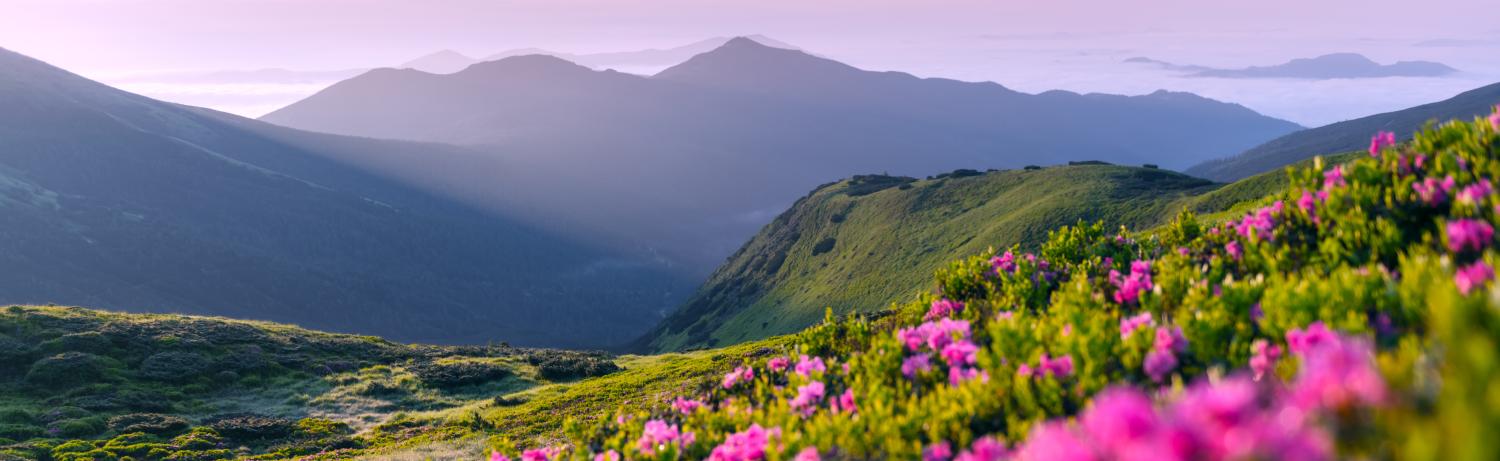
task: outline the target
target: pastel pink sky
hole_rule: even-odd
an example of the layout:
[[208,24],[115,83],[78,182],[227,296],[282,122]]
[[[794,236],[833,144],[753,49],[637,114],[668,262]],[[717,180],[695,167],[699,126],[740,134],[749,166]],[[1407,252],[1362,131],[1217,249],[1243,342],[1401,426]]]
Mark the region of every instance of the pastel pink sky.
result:
[[[1022,91],[1062,90],[1139,94],[1161,89],[1196,92],[1311,126],[1437,100],[1500,79],[1500,0],[1252,0],[1031,0],[327,0],[0,0],[0,46],[160,99],[205,106],[255,116],[305,96],[327,84],[187,86],[175,83],[125,82],[122,76],[163,72],[273,68],[327,70],[392,66],[444,48],[478,57],[509,49],[535,47],[577,53],[671,47],[715,36],[763,34],[824,56],[872,70],[900,70],[918,75],[994,81]],[[1183,78],[1120,62],[1134,56],[1221,67],[1267,65],[1334,52],[1358,52],[1384,64],[1400,60],[1433,60],[1459,68],[1463,74],[1448,78],[1302,82]]]
[[[530,46],[580,51],[605,51],[671,45],[712,36],[760,33],[827,53],[867,54],[871,49],[913,42],[960,43],[986,34],[1017,39],[1098,37],[1102,34],[1151,33],[1209,37],[1244,36],[1246,40],[1309,37],[1432,39],[1494,38],[1500,9],[1495,0],[1439,0],[1419,2],[1380,0],[1268,0],[1246,1],[1178,0],[1064,0],[1030,1],[994,0],[347,0],[0,0],[0,45],[84,71],[121,71],[138,69],[256,67],[329,68],[381,65],[444,48],[475,54]],[[1081,40],[1103,45],[1112,40]]]

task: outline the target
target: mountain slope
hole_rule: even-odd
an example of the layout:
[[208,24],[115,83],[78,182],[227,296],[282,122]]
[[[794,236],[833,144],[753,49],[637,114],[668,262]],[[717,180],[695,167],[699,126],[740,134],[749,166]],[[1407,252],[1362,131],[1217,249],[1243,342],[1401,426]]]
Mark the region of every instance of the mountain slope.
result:
[[799,51],[774,48],[741,37],[652,77],[596,71],[550,56],[520,56],[479,64],[452,75],[435,75],[407,70],[377,70],[335,85],[318,94],[266,116],[261,120],[301,129],[351,135],[457,143],[489,151],[527,174],[473,182],[450,182],[447,187],[467,191],[476,204],[529,213],[560,228],[629,248],[648,248],[705,274],[803,191],[834,178],[874,172],[922,176],[960,168],[1011,167],[1088,160],[1181,167],[1228,152],[1237,152],[1299,127],[1243,108],[1186,94],[1162,92],[1134,97],[1056,92],[1033,95],[1012,91],[996,84],[919,78],[903,73],[866,71]]
[[379,171],[380,162],[441,164],[477,154],[452,146],[371,140],[301,132],[205,110],[167,104],[109,88],[29,58],[0,49],[0,215],[0,260],[12,269],[0,273],[0,302],[77,304],[118,309],[198,313],[293,322],[326,330],[383,334],[397,339],[439,342],[490,342],[598,347],[625,340],[650,326],[652,314],[672,304],[668,293],[681,282],[668,272],[522,223],[392,179]]
[[1334,79],[1399,77],[1438,77],[1458,72],[1458,70],[1441,63],[1426,61],[1401,61],[1391,64],[1380,64],[1362,55],[1354,53],[1335,53],[1309,58],[1298,58],[1278,65],[1241,68],[1236,69],[1216,68],[1194,65],[1182,65],[1141,57],[1128,59],[1124,62],[1148,64],[1169,70],[1187,72],[1189,77],[1233,78],[1242,79],[1270,78],[1307,79],[1315,80]]
[[822,319],[826,307],[838,314],[883,309],[889,301],[930,289],[932,271],[944,266],[954,254],[978,254],[987,248],[1034,247],[1047,237],[1047,230],[1080,221],[1101,220],[1111,226],[1152,227],[1172,217],[1185,205],[1196,207],[1195,197],[1218,187],[1211,183],[1169,171],[1101,165],[1084,165],[984,173],[960,172],[952,176],[927,180],[882,176],[862,176],[819,188],[772,222],[725,263],[680,309],[634,347],[643,350],[674,350],[735,343],[800,330]]
[[1204,162],[1185,170],[1188,174],[1223,182],[1232,181],[1259,173],[1273,170],[1318,155],[1364,149],[1368,147],[1371,134],[1380,131],[1400,133],[1412,133],[1428,122],[1436,120],[1465,119],[1488,113],[1500,98],[1500,82],[1465,92],[1445,100],[1388,113],[1384,113],[1295,132],[1275,139],[1231,157]]

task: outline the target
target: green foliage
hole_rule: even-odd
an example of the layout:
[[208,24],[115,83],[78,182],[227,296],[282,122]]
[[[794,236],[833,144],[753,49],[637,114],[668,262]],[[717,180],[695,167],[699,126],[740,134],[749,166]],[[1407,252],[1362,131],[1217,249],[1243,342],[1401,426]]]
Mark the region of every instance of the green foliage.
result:
[[641,350],[680,350],[735,343],[794,332],[818,322],[827,307],[840,314],[881,310],[891,301],[934,288],[927,274],[947,266],[954,255],[981,253],[994,244],[1033,250],[1043,243],[1049,230],[1081,221],[1104,221],[1110,226],[1154,227],[1171,219],[1181,207],[1218,186],[1202,180],[1163,170],[1101,165],[1089,161],[1081,165],[1032,170],[980,172],[969,169],[924,180],[878,176],[861,176],[820,188],[773,221],[715,272],[692,298],[635,347]]

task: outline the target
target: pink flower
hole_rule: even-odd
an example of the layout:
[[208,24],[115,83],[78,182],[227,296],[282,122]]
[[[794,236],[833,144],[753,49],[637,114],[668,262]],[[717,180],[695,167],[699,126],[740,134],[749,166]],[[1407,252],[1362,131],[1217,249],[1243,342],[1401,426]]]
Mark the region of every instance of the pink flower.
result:
[[1024,379],[1029,379],[1034,375],[1034,371],[1032,369],[1029,365],[1022,363],[1017,369],[1017,376]]
[[792,408],[806,416],[811,415],[822,401],[825,395],[825,386],[823,382],[819,381],[814,381],[798,388],[798,395],[788,403]]
[[1494,112],[1487,118],[1494,130],[1500,131],[1500,105],[1497,105]]
[[949,317],[956,313],[961,312],[964,308],[964,303],[943,298],[935,301],[931,305],[930,309],[925,315],[924,320],[930,321],[938,318]]
[[605,452],[595,455],[594,461],[621,461],[622,458],[618,452],[614,450],[609,450]]
[[1270,344],[1264,338],[1253,342],[1251,346],[1252,350],[1252,355],[1249,361],[1249,365],[1254,373],[1254,380],[1260,380],[1267,372],[1272,370],[1282,351],[1280,346]]
[[1154,325],[1151,312],[1142,312],[1134,316],[1121,319],[1120,326],[1120,333],[1122,340],[1128,338],[1133,332],[1142,327]]
[[1455,275],[1455,282],[1459,290],[1462,294],[1467,295],[1479,288],[1481,288],[1488,282],[1494,278],[1494,272],[1492,267],[1487,262],[1480,260],[1470,265],[1459,269]]
[[738,383],[742,381],[748,382],[754,379],[754,372],[752,367],[741,366],[726,374],[722,382],[723,389],[731,389]]
[[1296,203],[1299,209],[1311,216],[1314,212],[1317,201],[1313,193],[1305,189]]
[[645,423],[642,436],[637,440],[637,449],[642,453],[648,455],[654,454],[658,450],[664,449],[678,441],[680,437],[679,428],[675,425],[670,425],[661,420],[650,420]]
[[490,461],[511,461],[510,458],[502,454],[498,451],[492,451],[489,457]]
[[923,461],[948,461],[952,456],[952,452],[951,445],[945,441],[941,441],[930,445],[923,450]]
[[821,459],[817,447],[811,446],[805,448],[796,455],[793,461],[820,461]]
[[1242,257],[1243,251],[1238,241],[1231,241],[1225,245],[1226,252],[1233,260],[1239,261]]
[[826,367],[823,360],[818,357],[810,357],[806,355],[801,355],[799,360],[795,366],[795,372],[802,377],[808,377],[811,373],[816,372],[821,373],[826,372]]
[[1006,458],[1009,454],[1004,444],[1000,442],[992,436],[986,436],[974,441],[969,450],[964,451],[958,454],[953,461],[1000,461]]
[[1018,461],[1094,461],[1100,459],[1094,452],[1087,441],[1068,428],[1065,423],[1053,421],[1041,424],[1035,427],[1029,435],[1025,443],[1018,448],[1014,459]]
[[1324,190],[1345,186],[1346,182],[1344,176],[1345,171],[1342,165],[1337,165],[1324,172]]
[[1302,363],[1296,380],[1292,386],[1292,399],[1303,409],[1342,409],[1354,405],[1377,405],[1384,402],[1386,391],[1383,379],[1374,364],[1374,357],[1369,344],[1360,338],[1342,338],[1335,336],[1331,340],[1319,343],[1300,352]]
[[942,358],[951,366],[965,366],[974,364],[978,349],[976,345],[967,340],[961,340],[950,344],[941,351]]
[[547,447],[545,448],[541,448],[522,451],[521,461],[550,461],[561,452],[561,449],[557,447]]
[[1013,273],[1016,271],[1017,267],[1014,256],[1011,251],[1007,251],[1003,254],[992,258],[990,262],[997,274],[1002,273]]
[[1104,390],[1094,398],[1092,405],[1081,415],[1080,420],[1086,434],[1093,440],[1105,446],[1122,447],[1141,442],[1156,432],[1158,424],[1154,409],[1149,399],[1134,389],[1122,387]]
[[930,355],[926,353],[919,353],[905,359],[901,367],[902,374],[908,378],[913,378],[918,373],[927,371],[931,368]]
[[1173,352],[1179,353],[1186,352],[1188,343],[1179,325],[1171,328],[1160,327],[1156,330],[1154,339],[1153,348],[1157,350]]
[[1395,136],[1393,132],[1381,131],[1376,134],[1371,140],[1369,151],[1372,157],[1380,157],[1380,151],[1385,147],[1391,146],[1395,144]]
[[1148,352],[1143,363],[1143,369],[1148,376],[1155,382],[1161,382],[1169,372],[1177,368],[1178,360],[1173,352],[1154,349]]
[[1280,214],[1284,208],[1283,201],[1276,201],[1271,205],[1257,210],[1244,216],[1237,226],[1237,230],[1242,237],[1249,238],[1260,238],[1269,240],[1273,238],[1273,232],[1275,223],[1274,216]]
[[773,372],[783,372],[790,366],[790,360],[784,356],[778,356],[767,360],[767,369]]
[[1071,376],[1074,370],[1074,366],[1071,356],[1065,355],[1055,359],[1049,359],[1048,354],[1042,354],[1039,360],[1039,364],[1037,368],[1043,374],[1057,378],[1061,378]]
[[1309,325],[1304,330],[1292,329],[1286,333],[1287,344],[1292,353],[1299,355],[1325,344],[1332,342],[1337,339],[1336,335],[1325,326],[1320,320]]
[[690,415],[704,404],[701,401],[685,399],[677,397],[673,403],[673,408],[680,413],[684,415]]
[[1483,221],[1471,219],[1459,219],[1448,223],[1446,227],[1449,249],[1454,253],[1461,253],[1467,250],[1480,251],[1487,247],[1493,239],[1494,230],[1490,224]]
[[1457,202],[1467,205],[1478,205],[1484,201],[1487,197],[1495,192],[1489,180],[1485,179],[1473,184],[1471,184],[1461,189],[1457,196]]
[[983,382],[987,382],[989,378],[988,373],[977,368],[954,366],[949,367],[949,381],[951,386],[958,386],[966,381],[978,378]]
[[1455,185],[1455,179],[1451,176],[1447,176],[1444,180],[1440,181],[1433,178],[1426,178],[1421,182],[1413,183],[1413,188],[1421,202],[1429,206],[1436,206],[1445,203],[1449,194]]
[[712,461],[759,461],[765,459],[766,446],[771,439],[780,437],[780,428],[774,428],[768,431],[757,424],[753,424],[744,431],[729,435],[724,442],[714,448],[708,459]]
[[850,413],[855,413],[858,411],[858,407],[855,401],[855,397],[852,388],[846,390],[840,396],[834,404],[835,411]]
[[1153,288],[1151,277],[1151,262],[1138,260],[1131,263],[1131,271],[1129,275],[1122,277],[1118,271],[1110,271],[1109,280],[1117,289],[1114,295],[1115,302],[1125,305],[1138,303],[1142,293]]

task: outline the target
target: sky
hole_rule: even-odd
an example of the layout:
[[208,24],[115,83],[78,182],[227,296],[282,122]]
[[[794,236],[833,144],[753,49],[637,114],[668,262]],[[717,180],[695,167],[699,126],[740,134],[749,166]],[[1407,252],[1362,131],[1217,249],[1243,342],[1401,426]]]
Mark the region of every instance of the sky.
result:
[[[278,68],[302,71],[326,71],[391,66],[446,48],[477,57],[509,49],[535,47],[578,53],[670,47],[716,36],[763,34],[820,55],[872,70],[900,70],[921,76],[995,82],[1026,92],[1053,90],[1139,94],[1161,89],[1196,92],[1311,126],[1437,100],[1500,79],[1500,9],[1496,0],[1432,0],[1424,2],[1381,0],[1259,0],[1251,3],[1192,0],[1052,0],[1048,1],[976,0],[85,0],[0,0],[0,46],[36,57],[81,74],[155,97],[255,116],[305,96],[335,81],[294,82],[187,83],[149,77],[172,72]],[[1456,77],[1325,81],[1254,81],[1190,78],[1120,61],[1138,55],[1180,63],[1230,67],[1272,64],[1332,52],[1357,52],[1383,63],[1405,60],[1435,60],[1463,70]]]

